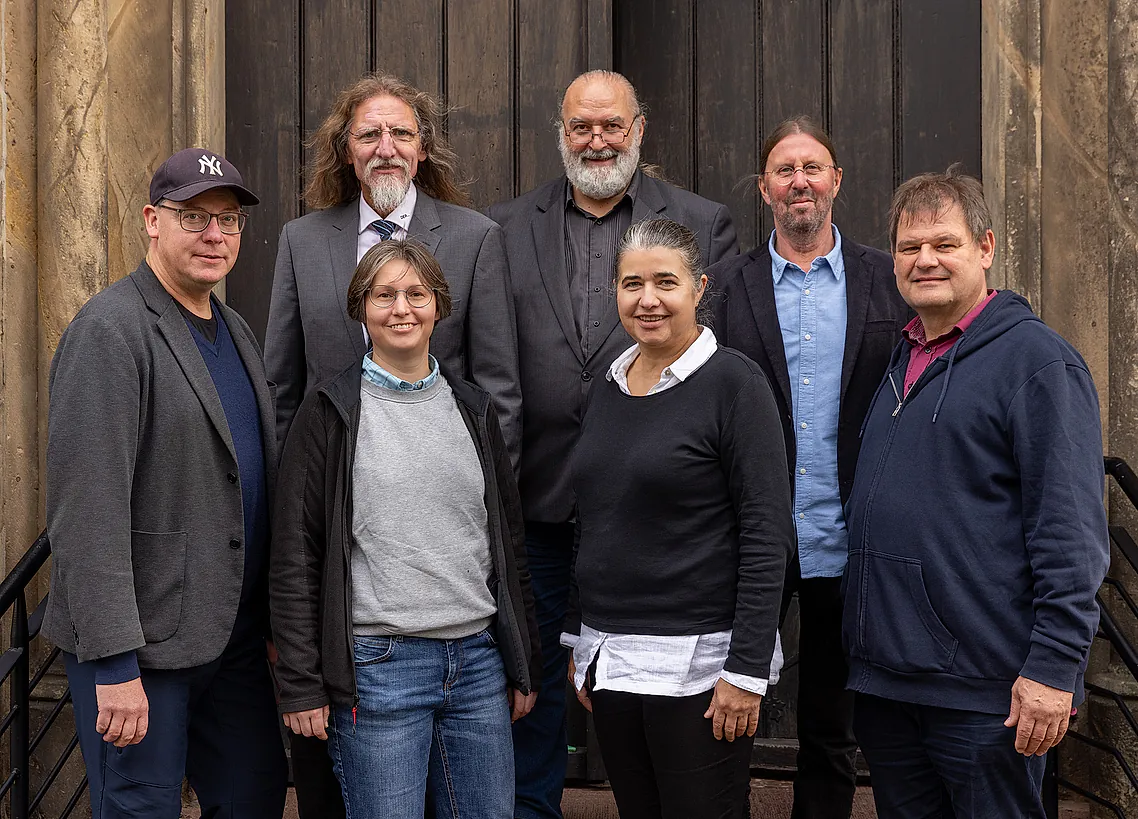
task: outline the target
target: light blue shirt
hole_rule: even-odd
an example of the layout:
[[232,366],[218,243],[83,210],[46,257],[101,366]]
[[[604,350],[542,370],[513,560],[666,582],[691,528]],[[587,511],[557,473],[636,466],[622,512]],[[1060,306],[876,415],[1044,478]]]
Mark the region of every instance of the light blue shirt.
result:
[[431,368],[430,373],[424,378],[415,382],[409,382],[393,375],[373,361],[370,348],[363,360],[363,377],[371,383],[379,387],[399,391],[412,391],[421,390],[434,384],[439,377],[439,366],[436,359],[432,355],[428,355],[428,362]]
[[793,420],[797,449],[794,467],[794,513],[802,578],[841,576],[847,560],[847,533],[838,486],[837,443],[842,368],[847,318],[842,237],[834,225],[835,247],[825,256],[816,257],[806,272],[776,253],[774,231],[769,240],[776,307],[782,334],[793,401]]

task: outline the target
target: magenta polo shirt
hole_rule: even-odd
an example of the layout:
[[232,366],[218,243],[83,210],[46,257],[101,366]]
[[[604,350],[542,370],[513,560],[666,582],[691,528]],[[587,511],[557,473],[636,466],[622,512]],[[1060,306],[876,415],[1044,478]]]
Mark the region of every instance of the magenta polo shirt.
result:
[[930,341],[926,339],[924,326],[919,316],[913,319],[902,331],[903,336],[913,347],[904,380],[904,396],[910,389],[931,363],[950,349],[955,342],[989,303],[998,291],[993,289],[988,291],[988,295],[948,331],[937,338]]

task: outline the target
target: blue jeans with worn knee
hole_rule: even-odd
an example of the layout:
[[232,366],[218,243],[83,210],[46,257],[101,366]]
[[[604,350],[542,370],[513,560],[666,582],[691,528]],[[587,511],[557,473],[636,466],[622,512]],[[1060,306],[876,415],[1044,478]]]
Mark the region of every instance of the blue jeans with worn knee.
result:
[[356,709],[333,705],[328,748],[343,792],[347,819],[422,819],[428,787],[433,795],[437,817],[483,817],[487,819],[509,819],[513,816],[514,772],[507,685],[500,653],[488,629],[463,639],[448,640],[406,637],[354,636],[355,670],[359,703]]

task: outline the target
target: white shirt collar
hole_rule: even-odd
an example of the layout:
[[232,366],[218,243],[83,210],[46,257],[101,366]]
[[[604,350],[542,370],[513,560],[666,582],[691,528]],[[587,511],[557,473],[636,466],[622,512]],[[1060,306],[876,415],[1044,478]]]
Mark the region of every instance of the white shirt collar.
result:
[[[689,377],[711,357],[717,349],[717,341],[711,328],[701,326],[700,336],[678,359],[662,371],[660,381],[648,391],[648,395],[657,394],[684,381]],[[639,354],[639,346],[635,343],[615,359],[606,374],[607,380],[615,381],[624,394],[631,394],[627,385],[627,372]]]
[[359,216],[358,235],[362,235],[375,220],[383,219],[392,222],[409,234],[410,223],[417,200],[417,190],[415,185],[412,181],[400,205],[390,214],[386,217],[381,216],[369,205],[362,193],[359,199]]

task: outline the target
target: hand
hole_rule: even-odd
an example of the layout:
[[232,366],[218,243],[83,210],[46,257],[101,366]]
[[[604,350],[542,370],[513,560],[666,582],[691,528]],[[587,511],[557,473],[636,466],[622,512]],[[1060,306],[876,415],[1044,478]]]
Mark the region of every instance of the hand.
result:
[[508,695],[511,707],[511,722],[515,722],[528,714],[535,705],[538,694],[532,691],[528,694],[523,694],[519,689],[509,688]]
[[753,737],[757,731],[762,695],[747,692],[721,679],[716,682],[710,704],[703,717],[712,719],[713,734],[717,740],[726,738],[730,742],[744,734]]
[[322,707],[296,712],[284,713],[283,718],[286,725],[294,734],[326,740],[328,739],[326,729],[329,723],[330,707],[326,705]]
[[120,748],[141,742],[148,732],[148,701],[140,677],[127,682],[108,685],[96,685],[96,696],[98,711],[96,722],[96,729],[103,737],[104,741],[111,743]]
[[1011,692],[1011,704],[1009,717],[1004,723],[1006,727],[1017,727],[1015,746],[1016,751],[1026,756],[1042,756],[1062,739],[1068,728],[1072,704],[1072,694],[1020,676],[1013,685]]
[[568,679],[571,685],[573,685],[578,700],[585,709],[592,714],[592,705],[589,695],[587,679],[579,690],[576,688],[575,677],[576,668],[572,653],[570,650],[568,674]]

